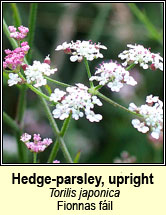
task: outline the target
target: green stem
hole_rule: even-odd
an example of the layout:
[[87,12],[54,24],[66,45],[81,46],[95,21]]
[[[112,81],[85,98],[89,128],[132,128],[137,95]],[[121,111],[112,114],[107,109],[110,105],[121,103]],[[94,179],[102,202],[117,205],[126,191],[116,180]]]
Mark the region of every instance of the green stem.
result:
[[41,100],[46,113],[52,127],[53,131],[53,132],[57,137],[60,144],[61,149],[67,162],[69,163],[73,163],[72,159],[70,155],[63,139],[60,134],[60,132],[56,123],[48,106],[44,98],[42,97],[40,97]]
[[6,124],[11,127],[14,131],[19,132],[20,130],[19,126],[18,125],[7,113],[3,111],[3,119]]
[[[31,6],[29,19],[29,23],[28,27],[29,27],[28,39],[28,43],[30,47],[33,47],[34,36],[35,30],[36,20],[37,12],[37,8],[38,4],[36,3],[31,3]],[[32,54],[31,56],[31,49],[30,49],[28,54],[27,57],[28,61],[30,62]]]
[[27,86],[34,92],[38,95],[49,101],[50,101],[50,97],[46,95],[31,85],[30,84],[26,84],[26,86]]
[[[84,58],[84,62],[86,69],[89,80],[91,78],[91,74],[88,62],[86,58]],[[90,82],[90,86],[91,88],[94,87],[93,82],[92,81],[88,81]]]
[[154,39],[161,43],[163,39],[162,40],[162,35],[160,34],[156,28],[151,22],[148,18],[145,13],[144,13],[137,7],[135,3],[128,3],[129,6],[132,11],[135,15],[145,26],[148,31],[150,36]]
[[16,116],[16,120],[21,127],[22,127],[22,122],[24,115],[26,104],[26,95],[27,87],[24,85],[23,84],[21,90],[20,88],[20,93],[18,103],[17,113]]
[[[38,95],[44,98],[49,101],[50,101],[50,97],[46,95],[36,88],[29,84],[25,83],[28,88],[29,88]],[[20,72],[19,75],[25,82],[26,80],[22,74]]]
[[[48,162],[48,163],[52,163],[56,156],[59,149],[60,144],[58,139],[57,138],[56,142],[55,142],[49,157]],[[66,118],[61,129],[60,134],[61,137],[64,137],[65,134],[69,125],[71,117],[71,113],[67,119]]]
[[137,117],[141,117],[143,116],[135,112],[133,112],[121,105],[117,103],[105,96],[99,92],[96,92],[96,95],[100,97],[102,99],[116,107],[117,107],[126,111],[129,113],[136,115]]
[[57,139],[54,144],[49,157],[48,159],[48,163],[52,163],[56,156],[58,152],[60,145],[59,140]]
[[101,89],[103,86],[104,85],[97,85],[97,87],[96,85],[94,89],[97,90]]
[[128,71],[135,67],[135,64],[134,63],[130,65],[126,68],[124,69]]
[[35,151],[33,154],[33,163],[37,163],[37,153]]
[[66,88],[66,87],[70,87],[71,85],[58,81],[50,78],[46,76],[44,76],[44,78],[51,82],[52,82],[58,85]]
[[10,3],[11,7],[13,11],[13,15],[15,22],[15,26],[17,27],[21,26],[21,19],[18,8],[17,7],[16,3]]
[[3,30],[6,36],[7,37],[11,44],[14,49],[18,47],[18,45],[16,41],[12,38],[10,36],[10,32],[6,23],[5,19],[3,19]]
[[70,113],[68,118],[66,118],[61,129],[60,134],[63,138],[67,130],[71,119],[72,113]]
[[20,140],[20,136],[22,135],[22,131],[19,127],[19,126],[7,113],[3,112],[3,119],[6,124],[10,127],[12,128],[12,129],[15,133],[16,138],[17,142],[17,147],[18,151],[19,161],[23,163],[26,163],[27,159],[26,154],[26,148],[22,142]]

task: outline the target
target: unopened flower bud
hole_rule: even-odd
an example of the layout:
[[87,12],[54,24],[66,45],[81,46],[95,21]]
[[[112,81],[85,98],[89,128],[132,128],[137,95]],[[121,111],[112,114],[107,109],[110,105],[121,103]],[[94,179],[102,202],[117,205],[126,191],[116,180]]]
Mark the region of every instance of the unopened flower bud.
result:
[[45,57],[47,58],[44,59],[44,63],[48,64],[49,66],[51,62],[49,55]]

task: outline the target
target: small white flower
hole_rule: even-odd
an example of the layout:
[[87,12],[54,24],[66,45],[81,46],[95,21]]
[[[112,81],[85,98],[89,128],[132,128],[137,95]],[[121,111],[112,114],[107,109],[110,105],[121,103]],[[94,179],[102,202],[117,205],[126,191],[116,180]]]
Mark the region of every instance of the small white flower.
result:
[[125,61],[122,65],[126,67],[126,66],[132,64],[130,63],[138,64],[144,69],[146,69],[151,68],[152,70],[161,69],[159,70],[163,71],[163,58],[159,55],[161,54],[155,54],[150,52],[150,49],[147,49],[145,48],[141,45],[133,45],[129,44],[126,46],[130,49],[129,50],[125,50],[117,56],[122,60],[126,60]]
[[130,76],[128,71],[127,71],[120,65],[114,62],[110,61],[109,63],[102,63],[98,69],[96,70],[95,75],[96,76],[92,76],[89,80],[91,81],[95,80],[99,82],[99,85],[103,85],[107,84],[107,85],[112,91],[119,92],[122,87],[123,87],[124,83],[128,84],[129,85],[135,86],[137,83],[134,79],[134,78]]
[[99,43],[98,44],[94,44],[90,41],[82,41],[78,40],[75,42],[71,41],[71,43],[64,42],[62,45],[57,46],[56,51],[63,50],[65,53],[70,54],[71,54],[70,60],[72,61],[70,62],[76,62],[76,61],[80,62],[82,61],[84,57],[88,60],[91,61],[94,59],[101,58],[103,58],[103,56],[100,52],[100,49],[107,49],[107,48]]
[[160,99],[156,96],[153,97],[152,95],[148,96],[147,95],[146,100],[147,104],[143,105],[142,105],[139,107],[138,107],[133,103],[132,102],[129,106],[129,110],[139,113],[143,117],[142,121],[135,119],[132,120],[132,125],[139,131],[143,133],[147,133],[150,129],[151,133],[151,136],[156,139],[159,139],[160,133],[162,132],[163,126],[163,102],[159,100]]
[[47,80],[45,79],[43,75],[50,76],[50,75],[55,73],[57,71],[56,67],[55,69],[51,69],[49,64],[47,63],[40,63],[40,61],[34,61],[32,66],[30,65],[28,66],[24,72],[26,76],[27,83],[32,84],[30,83],[34,84],[35,87],[39,87],[47,84]]
[[21,137],[20,140],[24,142],[28,142],[31,138],[31,135],[27,134],[28,133],[24,133]]
[[56,102],[61,100],[62,98],[66,93],[67,92],[62,91],[57,88],[54,90],[54,94],[53,92],[50,97],[50,101],[52,101]]
[[[101,101],[96,97],[98,96],[90,96],[92,95],[88,93],[88,89],[89,88],[84,85],[79,83],[80,84],[76,84],[76,86],[68,87],[66,88],[66,92],[61,91],[57,89],[56,88],[53,94],[51,94],[50,100],[57,101],[55,102],[59,101],[61,102],[56,105],[56,109],[53,110],[53,114],[54,118],[58,118],[61,120],[65,120],[63,119],[68,118],[70,113],[73,119],[77,120],[82,117],[83,117],[85,112],[85,114],[87,119],[92,122],[99,122],[102,118],[103,117],[99,114],[95,114],[92,110],[94,108],[94,104],[96,104],[100,107],[102,105]],[[59,100],[63,99],[62,100],[62,101]]]
[[149,103],[158,102],[159,98],[158,96],[154,96],[154,97],[151,95],[150,95],[146,97],[146,102]]
[[22,79],[17,75],[19,74],[9,73],[9,76],[8,85],[11,86],[15,85],[22,81]]
[[134,111],[134,112],[138,110],[138,108],[134,103],[130,103],[129,105],[129,109],[130,111]]

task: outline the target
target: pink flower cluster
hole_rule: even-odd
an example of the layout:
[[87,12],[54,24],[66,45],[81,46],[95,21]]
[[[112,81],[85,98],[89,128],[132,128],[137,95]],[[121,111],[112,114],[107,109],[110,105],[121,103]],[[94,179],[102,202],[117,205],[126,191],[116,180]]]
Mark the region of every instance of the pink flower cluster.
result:
[[33,142],[30,142],[31,137],[32,136],[26,133],[25,133],[21,136],[20,140],[23,142],[24,142],[27,147],[31,152],[35,152],[37,153],[42,152],[52,143],[52,139],[48,138],[46,138],[42,140],[40,136],[40,134],[34,134],[33,137]]
[[28,42],[22,42],[21,45],[21,47],[19,47],[12,51],[8,49],[5,50],[5,54],[7,54],[6,58],[5,56],[5,61],[3,63],[3,67],[4,69],[8,67],[10,69],[15,70],[18,66],[22,64],[24,59],[25,53],[26,55],[28,51],[30,47],[29,48]]
[[22,40],[26,37],[28,32],[29,32],[29,29],[26,27],[22,26],[18,27],[19,33],[17,30],[14,26],[9,26],[8,28],[10,32],[10,37],[15,39],[18,40]]

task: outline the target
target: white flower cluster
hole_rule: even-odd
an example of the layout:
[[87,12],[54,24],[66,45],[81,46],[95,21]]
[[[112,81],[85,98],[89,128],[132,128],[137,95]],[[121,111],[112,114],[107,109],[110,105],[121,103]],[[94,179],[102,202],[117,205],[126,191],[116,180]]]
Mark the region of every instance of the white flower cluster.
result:
[[71,41],[71,43],[64,42],[62,45],[57,46],[56,51],[63,50],[65,53],[73,55],[70,58],[70,59],[72,62],[76,62],[76,61],[80,62],[82,61],[84,57],[88,60],[91,61],[94,59],[101,58],[103,58],[103,54],[100,53],[100,49],[107,49],[104,45],[100,45],[100,43],[96,44],[96,43],[94,44],[90,41],[82,41],[78,40],[75,42]]
[[126,61],[121,65],[125,66],[129,65],[133,63],[135,64],[139,64],[143,69],[146,69],[151,68],[152,70],[161,69],[159,70],[163,71],[163,58],[159,55],[161,54],[155,54],[150,52],[150,49],[147,49],[145,48],[141,45],[134,45],[128,44],[127,47],[129,47],[129,50],[125,50],[117,56],[121,59]]
[[47,84],[47,80],[45,79],[43,75],[50,76],[50,75],[55,73],[57,71],[56,67],[55,69],[51,69],[49,64],[45,63],[41,63],[40,61],[34,61],[32,66],[30,65],[28,66],[24,72],[26,76],[27,83],[30,84],[34,84],[35,87],[39,87]]
[[[122,88],[124,83],[128,84],[133,86],[137,84],[137,83],[134,79],[134,78],[130,76],[128,71],[127,71],[120,65],[114,62],[111,61],[107,63],[102,63],[95,73],[96,76],[93,76],[88,80],[92,81],[94,80],[99,81],[99,85],[103,85],[107,84],[108,87],[113,91],[119,92],[121,88]],[[99,77],[98,75],[99,73]]]
[[120,155],[120,157],[115,158],[113,162],[114,163],[135,163],[136,161],[136,157],[134,156],[132,156],[128,153],[130,152],[124,151],[122,151]]
[[129,108],[129,110],[133,111],[142,115],[144,119],[144,121],[141,121],[137,119],[133,119],[132,122],[132,124],[139,132],[146,133],[150,130],[151,132],[151,136],[156,139],[159,139],[160,133],[161,131],[162,133],[163,125],[163,102],[156,96],[153,97],[152,95],[146,97],[146,104],[139,107],[137,107],[134,103],[130,103]]
[[16,84],[17,84],[23,80],[17,75],[19,74],[9,73],[8,85],[11,86],[15,85]]
[[80,84],[76,84],[76,86],[67,87],[65,92],[58,89],[55,89],[54,93],[51,94],[50,100],[55,102],[59,101],[60,102],[56,105],[56,109],[53,110],[53,114],[54,118],[58,118],[61,120],[65,120],[63,119],[68,118],[70,113],[72,114],[72,119],[73,117],[76,121],[77,120],[81,117],[83,117],[85,112],[85,114],[87,119],[91,122],[99,122],[102,118],[103,117],[99,114],[95,114],[91,109],[93,109],[95,104],[99,105],[97,106],[102,106],[102,105],[101,101],[96,97],[98,96],[90,96],[92,95],[88,93],[88,87],[84,86],[85,85],[78,83]]

